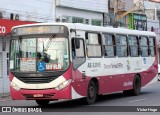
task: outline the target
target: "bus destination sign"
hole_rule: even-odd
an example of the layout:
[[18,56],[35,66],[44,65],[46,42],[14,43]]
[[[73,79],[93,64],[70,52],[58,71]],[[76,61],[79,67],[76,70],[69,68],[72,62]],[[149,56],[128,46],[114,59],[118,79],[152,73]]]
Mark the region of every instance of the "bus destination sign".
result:
[[64,26],[28,26],[24,27],[14,28],[12,31],[13,36],[22,35],[27,35],[40,34],[55,33],[64,33]]

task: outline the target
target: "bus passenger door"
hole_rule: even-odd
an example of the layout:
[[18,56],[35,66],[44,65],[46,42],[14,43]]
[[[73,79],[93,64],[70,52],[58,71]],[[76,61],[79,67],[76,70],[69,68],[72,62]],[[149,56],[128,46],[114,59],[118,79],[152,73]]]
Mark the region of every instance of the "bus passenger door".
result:
[[73,65],[72,73],[72,77],[73,81],[72,85],[74,90],[75,90],[74,92],[78,93],[76,94],[72,94],[75,96],[71,98],[79,98],[81,97],[77,97],[77,94],[79,95],[84,96],[86,95],[87,90],[86,86],[87,87],[86,83],[87,84],[85,81],[87,80],[83,79],[83,72],[85,72],[85,68],[83,67],[86,60],[84,46],[84,39],[82,38],[72,38],[71,42],[72,46],[72,67]]
[[85,45],[84,41],[85,35],[85,31],[77,30],[74,31],[76,32],[72,32],[71,36],[72,40],[71,38],[71,44],[72,48],[71,51],[72,57],[71,55],[72,59],[73,71],[72,73],[74,77],[72,78],[75,80],[81,80],[82,78],[82,72],[85,72],[85,68],[82,68],[82,64],[84,63],[86,59],[85,52],[85,47],[84,43]]
[[86,71],[81,69],[84,69],[80,67],[85,61],[84,45],[84,40],[81,38],[73,38],[71,42],[72,42],[72,55],[73,69],[73,74],[75,74],[74,78],[72,79],[77,80],[81,80],[82,78],[82,72]]

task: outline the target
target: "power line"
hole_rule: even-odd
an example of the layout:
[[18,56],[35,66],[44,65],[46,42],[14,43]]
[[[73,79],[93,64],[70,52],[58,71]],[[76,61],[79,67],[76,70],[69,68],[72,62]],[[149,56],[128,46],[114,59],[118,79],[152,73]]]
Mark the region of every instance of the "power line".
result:
[[[53,20],[53,18],[51,18],[45,15],[39,15],[31,14],[30,12],[29,16],[32,16],[30,17],[35,18],[47,20]],[[13,11],[21,13],[20,15],[23,14],[23,15],[27,14],[28,16],[28,12],[25,12],[17,10],[5,9],[3,7],[3,10],[8,11],[6,10],[11,11]],[[7,13],[9,14],[9,12],[4,12]],[[49,18],[46,18],[47,17]]]
[[[47,15],[42,15],[36,14],[29,12],[15,9],[14,9],[0,8],[0,11],[3,11],[4,9],[4,12],[8,13],[11,12],[15,12],[20,13],[20,15],[26,14],[33,18],[37,18],[38,17],[40,19],[51,20],[53,19],[49,18],[51,14],[51,10],[53,9],[53,5],[55,5],[55,4],[54,0],[50,1],[52,0],[49,1],[43,0],[36,0],[36,1],[40,2],[38,1],[52,4],[50,11],[47,13],[49,13],[48,17]],[[23,4],[23,8],[24,6],[26,4]],[[5,12],[7,11],[9,11],[9,12]],[[17,6],[19,6],[18,4]],[[27,7],[26,5],[25,7]],[[12,5],[13,5],[13,4],[12,3]]]
[[[38,1],[49,3],[53,3],[54,2],[50,2],[42,0],[35,0]],[[53,1],[54,1],[55,0],[53,0]]]
[[[52,4],[52,6],[50,10],[48,18],[49,16],[50,18],[51,13],[53,9],[53,6],[55,6],[55,4]],[[53,1],[54,3],[54,0]]]
[[[29,17],[30,16],[34,18],[38,18],[37,17],[40,19],[51,20],[50,16],[54,5],[55,5],[55,1],[54,3],[55,0],[52,0],[53,1],[51,2],[51,0],[49,1],[43,0],[35,0],[38,1],[44,2],[47,3],[51,3],[53,4],[52,5],[49,12],[48,11],[48,16],[46,15],[41,15],[32,13],[20,10],[10,9],[3,8],[4,10],[18,12],[19,13],[28,14],[29,13]],[[76,3],[79,5],[81,6],[79,7],[84,6],[88,6],[86,5],[90,3],[89,2],[85,3],[87,2],[82,2],[83,0],[82,1],[78,0],[74,1],[74,2],[70,0],[69,2],[64,1],[60,1],[65,4],[65,3],[69,4],[73,3],[71,4]],[[94,8],[93,7],[97,7],[97,5],[105,6],[107,5],[98,2],[92,2],[92,4],[91,2],[92,6],[90,9]],[[96,8],[99,10],[103,10],[105,8],[99,8],[101,9]],[[107,2],[105,3],[107,4]]]

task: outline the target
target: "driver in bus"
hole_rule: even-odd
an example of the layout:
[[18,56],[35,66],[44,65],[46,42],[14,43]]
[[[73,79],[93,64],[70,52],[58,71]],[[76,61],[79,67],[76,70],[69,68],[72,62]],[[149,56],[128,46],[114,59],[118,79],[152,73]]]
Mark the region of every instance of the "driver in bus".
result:
[[48,63],[49,62],[49,58],[48,58],[46,53],[45,52],[44,57],[43,59],[40,52],[37,52],[37,58],[38,62],[44,62]]

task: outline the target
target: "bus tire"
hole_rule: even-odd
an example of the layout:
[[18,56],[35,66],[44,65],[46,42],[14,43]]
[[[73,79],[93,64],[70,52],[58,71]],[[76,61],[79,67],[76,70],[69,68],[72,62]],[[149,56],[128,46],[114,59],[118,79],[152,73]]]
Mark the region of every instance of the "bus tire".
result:
[[132,90],[124,90],[123,93],[124,95],[128,96],[132,95]]
[[48,100],[35,100],[38,105],[40,106],[44,106],[48,105],[50,101]]
[[87,91],[87,97],[85,98],[85,102],[87,105],[94,104],[96,100],[97,94],[97,89],[95,84],[93,80],[92,79],[89,83]]
[[134,79],[133,84],[132,95],[136,96],[140,94],[141,88],[141,80],[139,75],[136,75]]
[[123,94],[129,96],[131,95],[136,96],[140,94],[141,86],[141,80],[139,75],[136,75],[133,81],[133,89],[129,90],[125,90],[124,89]]

